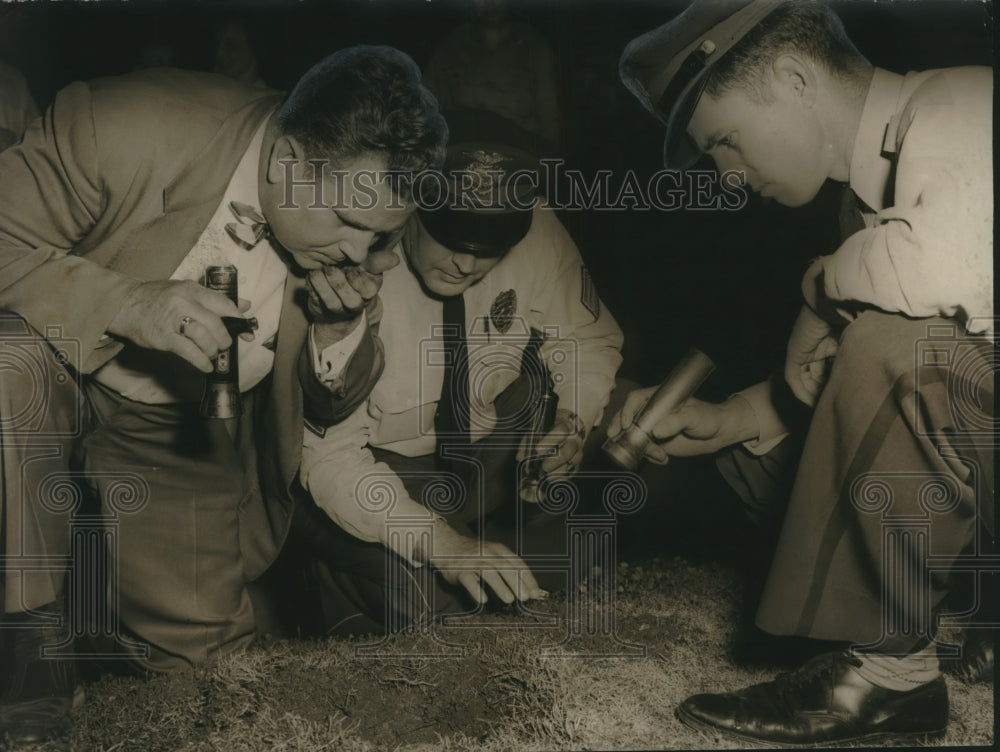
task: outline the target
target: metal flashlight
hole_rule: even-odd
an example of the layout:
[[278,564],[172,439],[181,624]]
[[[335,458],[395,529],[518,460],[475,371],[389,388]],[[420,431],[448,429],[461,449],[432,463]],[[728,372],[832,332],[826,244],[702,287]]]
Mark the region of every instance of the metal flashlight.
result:
[[652,440],[652,430],[656,423],[683,404],[714,370],[714,365],[710,358],[693,347],[685,354],[629,425],[615,438],[606,440],[602,447],[615,463],[627,470],[634,470],[643,458],[646,447]]
[[[224,317],[222,319],[232,339],[230,347],[219,353],[213,362],[213,372],[205,376],[205,388],[200,408],[201,417],[217,419],[225,419],[237,417],[242,414],[242,403],[239,390],[238,341],[239,334],[255,330],[258,326],[256,318]],[[237,270],[235,266],[209,266],[205,273],[205,286],[226,295],[232,301],[238,305]]]

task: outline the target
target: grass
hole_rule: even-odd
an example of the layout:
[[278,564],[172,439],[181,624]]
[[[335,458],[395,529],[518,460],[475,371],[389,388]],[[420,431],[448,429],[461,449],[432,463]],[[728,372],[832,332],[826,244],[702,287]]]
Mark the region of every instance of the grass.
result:
[[[66,743],[34,747],[45,752],[68,749],[90,752],[227,751],[338,751],[397,750],[411,752],[626,749],[719,749],[745,746],[736,741],[688,729],[673,717],[676,705],[693,692],[729,689],[768,679],[786,665],[751,646],[755,660],[739,659],[748,610],[748,574],[725,563],[693,563],[679,557],[618,566],[617,643],[597,633],[567,641],[567,621],[547,625],[544,618],[566,614],[566,597],[554,597],[534,613],[503,611],[477,615],[470,624],[440,628],[433,633],[445,646],[425,634],[401,635],[382,647],[382,657],[359,657],[358,650],[372,640],[261,639],[246,651],[197,672],[144,679],[106,676],[87,686],[87,702],[76,711],[73,735]],[[950,728],[937,745],[989,746],[993,741],[993,688],[987,685],[966,686],[948,678],[952,704]],[[638,657],[587,657],[632,649]],[[461,655],[434,655],[448,649]]]

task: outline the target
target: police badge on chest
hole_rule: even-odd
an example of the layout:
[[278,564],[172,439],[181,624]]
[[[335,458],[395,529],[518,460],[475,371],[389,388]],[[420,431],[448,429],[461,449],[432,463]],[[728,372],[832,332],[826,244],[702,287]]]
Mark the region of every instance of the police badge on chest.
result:
[[497,332],[501,334],[505,334],[510,330],[517,308],[517,297],[516,293],[513,289],[509,289],[502,292],[497,296],[492,305],[490,310],[489,321]]

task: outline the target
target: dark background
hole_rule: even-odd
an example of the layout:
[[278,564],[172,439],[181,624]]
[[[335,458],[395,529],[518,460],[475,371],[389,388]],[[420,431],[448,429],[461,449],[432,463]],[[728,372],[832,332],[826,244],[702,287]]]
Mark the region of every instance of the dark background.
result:
[[[739,213],[677,211],[563,212],[563,219],[575,236],[607,305],[615,313],[627,335],[625,374],[647,384],[660,380],[680,353],[693,341],[711,350],[721,367],[713,382],[719,392],[735,390],[766,375],[781,360],[785,339],[798,304],[797,286],[808,260],[830,250],[836,238],[836,186],[830,186],[809,206],[793,211],[754,199]],[[446,31],[470,15],[470,3],[459,0],[220,1],[206,2],[152,2],[24,3],[0,7],[0,58],[22,69],[40,106],[46,107],[58,89],[73,80],[129,72],[142,46],[154,40],[173,44],[184,67],[210,70],[214,30],[223,19],[235,17],[247,24],[256,44],[261,75],[270,86],[288,89],[305,69],[331,50],[357,43],[387,43],[406,51],[421,65]],[[515,15],[541,30],[556,52],[559,92],[566,125],[563,152],[568,164],[589,174],[598,169],[612,169],[612,195],[626,169],[635,170],[643,183],[659,166],[662,127],[639,106],[618,81],[617,60],[629,39],[669,19],[687,3],[674,1],[546,0],[510,3]],[[976,1],[930,0],[895,2],[856,0],[834,4],[859,48],[875,64],[898,72],[964,64],[992,64],[992,5]]]
[[[809,260],[836,247],[838,186],[829,183],[811,205],[793,210],[754,198],[739,212],[693,211],[562,212],[562,218],[576,239],[606,303],[626,333],[624,374],[646,385],[661,381],[677,357],[692,343],[707,349],[720,367],[705,389],[709,396],[722,396],[760,380],[782,364],[788,332],[800,305],[799,282]],[[129,72],[142,46],[156,40],[174,45],[185,68],[211,69],[214,28],[233,15],[247,25],[256,43],[262,78],[275,88],[288,88],[312,64],[334,49],[360,43],[384,43],[399,47],[423,65],[442,36],[469,16],[469,4],[460,0],[360,0],[284,2],[244,0],[240,2],[147,2],[29,3],[0,6],[0,58],[22,69],[40,106],[46,107],[57,90],[72,80]],[[660,167],[662,126],[645,112],[618,81],[617,61],[628,40],[668,20],[687,4],[676,0],[544,0],[533,2],[512,2],[514,14],[543,32],[556,53],[560,101],[565,123],[563,153],[568,165],[590,174],[599,169],[613,170],[612,194],[627,170],[635,170],[642,184]],[[902,2],[857,0],[833,3],[858,47],[874,64],[898,72],[967,64],[992,65],[992,5],[974,0],[921,0]],[[648,475],[652,492],[665,502],[651,505],[644,516],[627,520],[620,532],[634,547],[715,552],[746,540],[739,522],[730,522],[730,535],[723,534],[724,521],[735,519],[721,500],[727,492],[710,470],[709,460],[670,464],[668,474]]]

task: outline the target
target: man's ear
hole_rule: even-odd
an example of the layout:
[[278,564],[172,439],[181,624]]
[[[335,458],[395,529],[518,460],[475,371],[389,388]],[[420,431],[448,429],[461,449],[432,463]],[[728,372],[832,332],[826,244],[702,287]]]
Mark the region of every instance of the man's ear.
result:
[[781,55],[775,59],[772,65],[773,85],[778,92],[809,106],[813,104],[817,95],[818,79],[815,68],[811,61],[800,55],[790,53]]
[[276,184],[284,182],[288,170],[293,167],[286,162],[302,160],[302,147],[294,137],[286,135],[278,135],[272,144],[268,158],[267,179],[269,183]]

